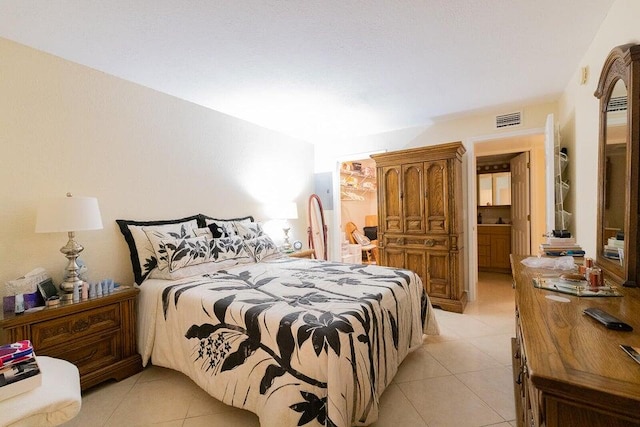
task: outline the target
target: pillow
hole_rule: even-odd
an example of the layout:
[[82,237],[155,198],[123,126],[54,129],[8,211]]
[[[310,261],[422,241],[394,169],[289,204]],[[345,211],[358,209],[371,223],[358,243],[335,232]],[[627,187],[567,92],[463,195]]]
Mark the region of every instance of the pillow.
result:
[[167,240],[162,240],[162,244],[166,252],[166,258],[168,266],[170,272],[192,265],[201,264],[210,260],[210,251],[208,238],[204,236],[192,237]]
[[368,238],[358,230],[357,229],[352,232],[352,235],[358,244],[362,246],[366,246],[371,244],[371,242],[369,238]]
[[254,222],[250,223],[238,222],[234,222],[234,224],[237,234],[245,240],[253,239],[261,236],[266,235],[265,234],[260,223]]
[[251,255],[247,250],[243,242],[243,239],[239,236],[230,236],[232,237],[227,237],[209,240],[210,257],[212,261],[219,262],[231,259],[234,259],[240,261],[237,263],[250,262],[254,261]]
[[168,258],[164,242],[166,240],[183,239],[193,237],[193,226],[188,224],[178,224],[174,225],[165,225],[146,227],[142,228],[150,243],[154,252],[156,260],[156,267],[160,269],[164,269],[168,268]]
[[284,256],[273,241],[267,234],[260,235],[262,236],[244,240],[244,243],[247,248],[249,253],[253,256],[256,262],[260,262],[263,260],[279,258]]
[[210,274],[242,264],[253,263],[254,259],[249,253],[246,248],[241,237],[237,236],[217,239],[208,239],[209,251],[209,260],[200,264],[190,264],[172,271],[168,268],[163,270],[156,268],[149,274],[149,278],[156,279],[175,280],[205,274]]
[[231,234],[229,231],[223,224],[215,222],[213,222],[208,225],[208,229],[211,234],[213,238],[217,238],[228,237],[236,234],[234,230]]
[[[208,226],[212,223],[216,223],[223,228],[224,228],[228,236],[236,235],[236,232],[233,223],[235,222],[250,223],[254,221],[254,218],[251,216],[229,219],[219,219],[210,217],[200,213],[201,226],[203,227]],[[223,235],[219,237],[224,237]]]
[[212,232],[211,231],[208,226],[203,228],[197,228],[193,230],[194,236],[197,237],[204,236],[209,238],[209,239],[213,238]]
[[206,262],[199,264],[187,266],[174,271],[175,272],[170,272],[168,268],[164,270],[155,269],[150,272],[148,277],[151,279],[176,280],[194,276],[199,276],[205,274],[212,274],[235,266],[240,264],[249,263],[254,263],[253,258],[248,257],[245,259],[240,261],[235,259],[229,259],[219,262]]
[[193,228],[197,228],[198,224],[199,215],[192,216],[179,219],[150,221],[116,220],[121,232],[123,235],[130,251],[130,258],[132,265],[134,275],[134,279],[137,284],[141,284],[147,276],[156,266],[157,260],[153,249],[150,242],[142,228],[150,226],[167,225],[178,225],[187,223]]

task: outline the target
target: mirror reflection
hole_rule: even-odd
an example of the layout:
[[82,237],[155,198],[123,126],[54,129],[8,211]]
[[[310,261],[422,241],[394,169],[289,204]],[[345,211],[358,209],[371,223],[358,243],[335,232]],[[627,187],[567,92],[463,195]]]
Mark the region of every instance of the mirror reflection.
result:
[[604,246],[604,256],[610,259],[619,259],[621,254],[620,249],[624,249],[624,216],[626,204],[625,191],[619,191],[626,186],[626,178],[627,128],[627,90],[623,81],[617,80],[608,103],[606,117],[605,146],[604,150],[605,160],[605,179],[602,239]]
[[500,172],[498,173],[486,173],[478,175],[478,206],[502,206],[511,205],[511,172]]

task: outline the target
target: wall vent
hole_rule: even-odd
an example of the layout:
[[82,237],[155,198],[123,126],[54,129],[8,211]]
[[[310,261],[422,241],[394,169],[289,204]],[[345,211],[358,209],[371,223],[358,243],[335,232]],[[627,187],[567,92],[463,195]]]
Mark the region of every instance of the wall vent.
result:
[[522,124],[522,112],[515,112],[496,116],[496,128],[498,129],[507,127],[518,126]]
[[607,108],[608,113],[609,112],[620,111],[626,111],[627,109],[627,98],[626,96],[623,96],[619,97],[612,97],[609,101]]

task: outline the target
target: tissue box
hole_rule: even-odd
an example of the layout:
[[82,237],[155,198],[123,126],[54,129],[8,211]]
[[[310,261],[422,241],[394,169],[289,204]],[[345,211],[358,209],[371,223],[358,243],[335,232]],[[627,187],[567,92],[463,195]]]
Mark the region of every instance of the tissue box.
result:
[[[23,293],[24,301],[24,309],[27,310],[36,307],[45,305],[44,299],[40,293],[38,291],[31,293]],[[3,296],[3,312],[14,312],[15,308],[15,296]]]

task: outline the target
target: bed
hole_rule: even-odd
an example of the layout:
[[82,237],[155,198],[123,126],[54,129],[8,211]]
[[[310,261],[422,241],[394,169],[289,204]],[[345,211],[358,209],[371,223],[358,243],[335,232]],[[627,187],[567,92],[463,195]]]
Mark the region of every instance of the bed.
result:
[[[169,277],[151,274],[141,280],[138,304],[138,346],[145,365],[151,363],[183,372],[213,397],[229,405],[249,410],[258,415],[262,426],[336,426],[367,425],[377,420],[379,397],[391,381],[404,357],[412,350],[421,346],[424,334],[437,334],[438,330],[433,311],[419,278],[414,272],[371,265],[353,265],[281,256],[268,237],[261,236],[261,244],[251,243],[257,233],[240,233],[230,237],[247,251],[230,244],[233,262],[218,253],[217,262],[199,262],[198,269]],[[171,266],[172,245],[165,245],[165,255]],[[192,236],[198,233],[192,228],[181,234]],[[226,237],[207,238],[219,241]]]

